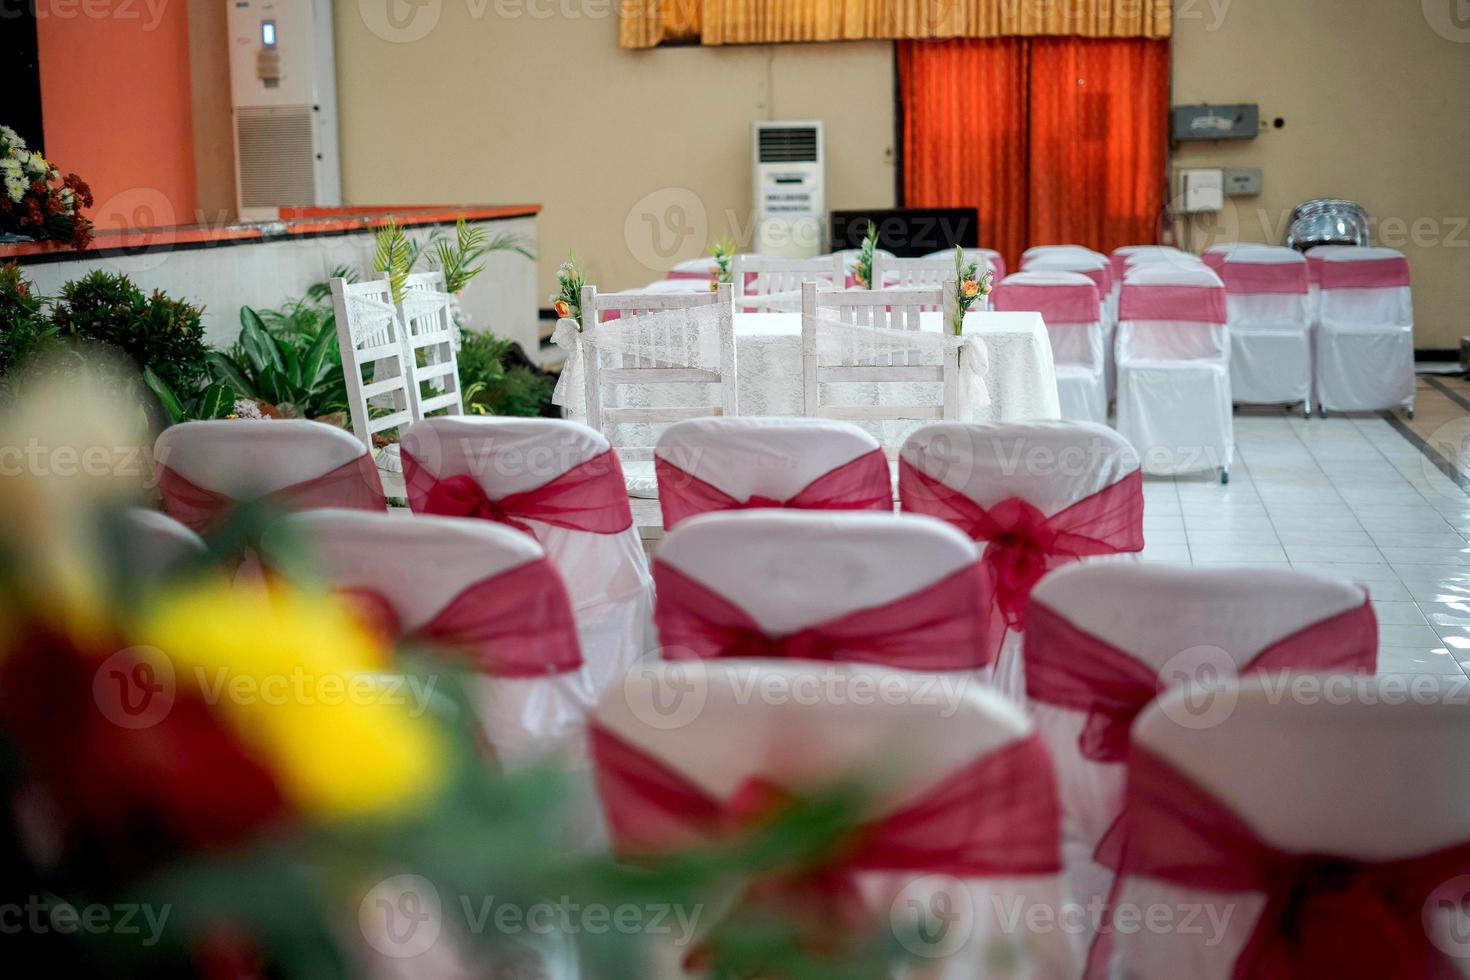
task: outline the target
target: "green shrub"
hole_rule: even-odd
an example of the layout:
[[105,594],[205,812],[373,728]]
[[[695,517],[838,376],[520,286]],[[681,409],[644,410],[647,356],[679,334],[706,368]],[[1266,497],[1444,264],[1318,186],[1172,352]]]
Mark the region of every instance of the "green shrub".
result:
[[541,416],[549,405],[554,383],[549,375],[539,372],[525,364],[514,364],[519,358],[514,342],[488,333],[467,332],[462,332],[462,343],[457,359],[466,411],[475,414],[518,416]]
[[52,321],[57,334],[62,339],[100,343],[118,350],[173,391],[193,394],[205,380],[208,350],[204,342],[200,308],[157,291],[146,297],[127,276],[98,271],[66,284],[52,308]]
[[53,329],[44,311],[45,301],[35,294],[30,283],[23,279],[18,264],[10,263],[0,268],[0,391],[8,386],[9,376],[17,367],[36,353],[52,335]]

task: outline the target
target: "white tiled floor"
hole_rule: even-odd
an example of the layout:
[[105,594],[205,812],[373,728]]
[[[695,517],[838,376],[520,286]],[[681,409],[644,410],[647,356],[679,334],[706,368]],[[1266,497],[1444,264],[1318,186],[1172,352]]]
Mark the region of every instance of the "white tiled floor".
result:
[[1203,563],[1282,563],[1344,575],[1368,585],[1380,620],[1380,672],[1470,675],[1470,497],[1384,419],[1367,416],[1304,420],[1290,415],[1239,414],[1235,419],[1236,457],[1228,486],[1209,475],[1146,481],[1145,560]]

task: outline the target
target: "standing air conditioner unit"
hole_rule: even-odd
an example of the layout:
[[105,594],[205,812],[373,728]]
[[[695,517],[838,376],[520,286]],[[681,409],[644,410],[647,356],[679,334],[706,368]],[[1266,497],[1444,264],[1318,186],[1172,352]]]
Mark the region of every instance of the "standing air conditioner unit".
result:
[[228,0],[229,52],[235,145],[237,207],[241,220],[269,220],[277,218],[281,207],[341,205],[341,188],[338,150],[331,0]]
[[753,124],[753,198],[756,215],[753,251],[805,259],[822,252],[825,206],[823,131],[821,121],[757,122]]

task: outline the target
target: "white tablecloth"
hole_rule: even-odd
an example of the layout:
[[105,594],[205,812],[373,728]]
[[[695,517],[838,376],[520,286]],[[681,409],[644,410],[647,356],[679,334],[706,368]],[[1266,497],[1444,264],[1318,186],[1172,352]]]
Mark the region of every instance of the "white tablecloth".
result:
[[[1041,315],[1031,312],[983,312],[966,314],[963,334],[985,341],[989,363],[984,379],[990,404],[978,414],[994,422],[1060,418],[1053,353]],[[798,416],[803,414],[800,313],[736,313],[734,317],[739,414],[760,416]],[[565,417],[584,421],[586,415],[581,376],[567,379]],[[859,394],[852,390],[844,391],[844,401],[861,399],[878,405],[883,384],[843,386],[849,389],[869,389]],[[646,432],[617,432],[614,444],[652,445]],[[638,390],[620,389],[628,404],[670,403],[665,388],[657,402],[645,401]],[[943,327],[941,312],[921,314],[921,329],[938,331]],[[886,445],[897,445],[903,439],[892,423],[885,423],[881,436]],[[909,431],[919,423],[897,423]],[[898,391],[895,395],[911,400],[913,396]],[[621,429],[643,429],[647,426],[622,426]]]

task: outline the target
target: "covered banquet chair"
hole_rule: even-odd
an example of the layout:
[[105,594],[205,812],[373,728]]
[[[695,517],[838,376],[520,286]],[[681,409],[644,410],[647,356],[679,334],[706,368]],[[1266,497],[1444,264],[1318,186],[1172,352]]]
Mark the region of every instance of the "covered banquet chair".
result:
[[239,503],[254,502],[285,510],[333,507],[383,511],[387,506],[376,464],[365,445],[341,428],[308,420],[216,420],[179,423],[163,431],[154,444],[154,460],[165,512],[199,533],[218,525]]
[[[1131,723],[1159,692],[1178,686],[1224,684],[1239,675],[1279,671],[1353,673],[1375,670],[1378,641],[1375,615],[1366,589],[1347,580],[1299,570],[1105,562],[1072,566],[1048,576],[1034,589],[1023,643],[1028,703],[1057,761],[1064,815],[1064,850],[1070,892],[1078,903],[1100,902],[1108,896],[1112,874],[1094,859],[1094,851],[1120,814]],[[1207,725],[1216,719],[1202,707],[1199,722]]]
[[1019,646],[1032,590],[1050,570],[1085,557],[1141,551],[1144,546],[1142,477],[1136,452],[1114,430],[1096,423],[1034,422],[970,425],[943,422],[919,429],[904,443],[899,462],[899,498],[904,513],[934,516],[955,526],[979,545],[993,590],[993,615],[1008,630],[995,673],[995,686],[1018,701],[1023,698],[1025,685]]
[[1390,677],[1315,678],[1302,697],[1282,696],[1282,679],[1263,676],[1243,680],[1214,725],[1181,725],[1198,707],[1192,692],[1173,691],[1140,716],[1135,727],[1126,794],[1126,837],[1104,848],[1104,857],[1121,871],[1116,907],[1202,909],[1214,923],[1202,929],[1166,929],[1130,936],[1117,929],[1115,954],[1095,965],[1089,976],[1124,976],[1140,980],[1317,977],[1407,980],[1411,978],[1461,978],[1467,975],[1470,875],[1470,781],[1461,750],[1470,738],[1470,718],[1450,679],[1422,678],[1414,697]]
[[992,308],[997,311],[1034,311],[1042,315],[1051,345],[1056,371],[1058,396],[1062,419],[1106,423],[1108,414],[1108,394],[1106,380],[1106,350],[1105,303],[1095,281],[1082,273],[1063,271],[1034,271],[1029,269],[1009,276],[996,286],[991,297]]
[[668,660],[755,657],[874,663],[909,670],[971,674],[988,681],[1002,638],[1003,625],[991,610],[989,575],[973,542],[950,525],[930,518],[859,512],[758,510],[707,514],[683,521],[666,536],[653,565],[658,598],[655,615],[663,657]]
[[1117,428],[1141,454],[1145,473],[1166,475],[1216,469],[1225,483],[1234,452],[1226,294],[1220,279],[1201,263],[1188,265],[1168,262],[1136,266],[1127,273],[1120,294],[1117,363],[1118,375]]
[[[1028,927],[1028,909],[1056,909],[1059,903],[1056,800],[1047,756],[1023,712],[974,684],[941,705],[926,676],[865,665],[749,660],[736,662],[662,663],[638,670],[601,702],[591,726],[597,788],[617,855],[633,860],[713,843],[759,828],[784,808],[843,791],[854,799],[849,824],[817,863],[779,865],[751,882],[742,882],[685,943],[653,935],[641,975],[656,980],[706,974],[695,968],[710,928],[732,916],[775,913],[805,936],[834,938],[850,949],[880,928],[912,954],[901,975],[928,980],[975,980],[1005,962],[1006,976],[1039,980],[1076,975],[1076,957],[1062,929]],[[828,696],[803,696],[815,682]],[[776,965],[756,975],[783,975]]]
[[710,511],[761,508],[893,511],[893,489],[887,457],[877,440],[858,426],[837,420],[808,418],[712,417],[679,422],[664,430],[655,449],[655,468],[664,527],[667,531],[686,518]]
[[1304,414],[1310,416],[1312,381],[1312,342],[1308,303],[1308,275],[1306,258],[1291,248],[1258,245],[1236,248],[1222,256],[1216,271],[1225,285],[1231,350],[1230,357],[1231,394],[1234,403],[1302,405]]
[[535,537],[561,572],[571,597],[581,644],[595,686],[601,690],[651,647],[652,584],[638,528],[634,525],[620,461],[604,436],[585,426],[564,420],[457,416],[424,420],[406,429],[401,442],[408,502],[415,513],[483,519],[507,525]]
[[1316,369],[1316,396],[1323,411],[1367,411],[1403,408],[1412,416],[1415,394],[1413,321],[1409,264],[1402,254],[1391,248],[1338,248],[1322,257]]
[[268,565],[273,545],[281,551],[300,545],[318,582],[346,601],[367,626],[395,644],[413,644],[436,650],[472,673],[480,725],[496,761],[511,767],[551,757],[585,763],[584,724],[598,695],[579,645],[575,617],[560,573],[534,538],[503,525],[461,518],[392,515],[340,510],[321,510],[294,515],[275,524],[266,538]]

